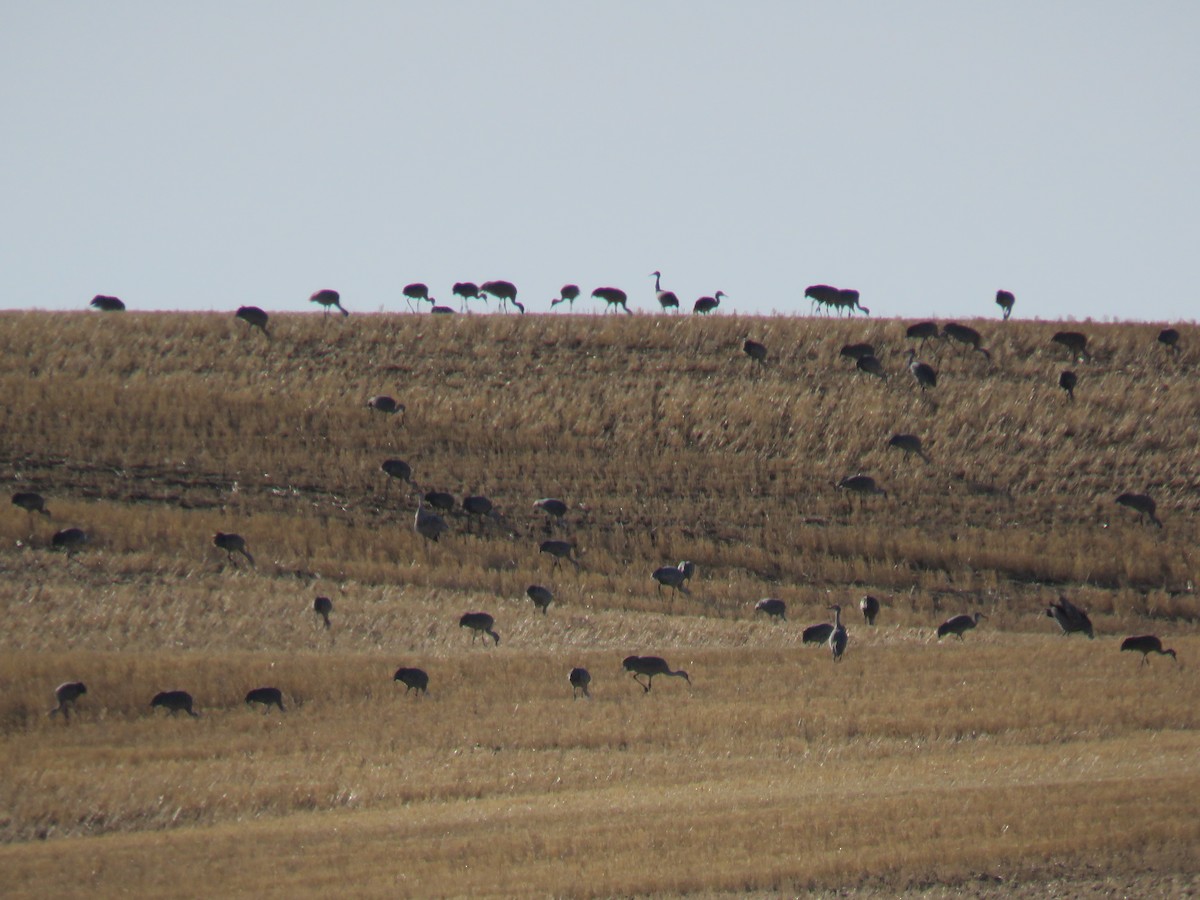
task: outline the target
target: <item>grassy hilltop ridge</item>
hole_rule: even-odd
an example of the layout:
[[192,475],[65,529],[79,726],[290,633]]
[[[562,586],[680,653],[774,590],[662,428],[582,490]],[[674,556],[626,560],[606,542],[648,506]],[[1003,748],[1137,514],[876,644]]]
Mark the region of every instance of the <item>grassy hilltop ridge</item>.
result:
[[[259,892],[268,885],[317,894],[350,883],[362,894],[561,893],[594,895],[852,888],[887,893],[923,885],[1020,893],[1050,883],[1195,887],[1200,779],[1194,675],[1200,458],[1200,352],[1185,329],[1178,353],[1157,344],[1158,325],[972,321],[992,359],[949,342],[922,348],[940,383],[923,395],[905,366],[905,321],[664,316],[271,316],[271,340],[227,314],[0,314],[0,464],[11,489],[43,493],[51,518],[10,507],[0,518],[5,629],[0,638],[0,891],[14,894]],[[437,545],[413,532],[417,493],[379,470],[385,458],[406,459],[420,488],[489,496],[501,517],[475,521],[456,509]],[[619,668],[627,653],[658,654],[690,672],[692,685],[660,678],[646,695]],[[841,664],[800,641],[801,626],[828,619],[841,602],[851,641]],[[1090,613],[1098,638],[1063,638],[1043,610],[1062,591]],[[152,717],[148,699],[168,687],[194,693],[201,719]],[[698,569],[687,594],[658,593],[650,571],[688,558]],[[47,717],[55,685],[71,678],[89,686],[69,724]],[[1183,663],[1117,652],[1123,635],[1157,632]],[[457,617],[477,608],[494,614],[501,646],[473,644]],[[856,341],[874,342],[888,379],[861,374],[838,349]],[[260,683],[282,687],[289,712],[251,713],[240,699]],[[979,610],[989,616],[961,642],[931,635],[948,615]],[[551,536],[575,541],[581,566],[553,568],[537,544]],[[72,561],[48,551],[52,533],[81,526],[91,541]],[[430,696],[416,699],[390,680],[399,664],[430,671]],[[217,530],[243,534],[257,564],[234,563],[211,544]],[[1113,502],[1125,490],[1154,496],[1162,529]],[[1049,338],[1063,328],[1087,333],[1092,360],[1079,363]],[[849,497],[835,483],[854,473],[870,474],[888,495]],[[592,671],[594,700],[572,701],[565,674],[575,664]],[[554,495],[569,503],[565,526],[552,528],[533,500]],[[764,622],[752,605],[766,595],[787,600],[787,622]],[[929,462],[886,445],[897,431],[921,436]],[[868,592],[884,602],[878,626],[866,627],[856,604]],[[365,407],[372,395],[392,394],[407,410],[391,417]],[[556,594],[545,616],[524,595],[534,582]],[[329,632],[310,610],[318,593],[334,600]],[[768,346],[765,366],[741,352],[746,337]],[[1073,403],[1057,385],[1064,368],[1079,375]],[[179,856],[172,876],[147,863],[165,852]]]

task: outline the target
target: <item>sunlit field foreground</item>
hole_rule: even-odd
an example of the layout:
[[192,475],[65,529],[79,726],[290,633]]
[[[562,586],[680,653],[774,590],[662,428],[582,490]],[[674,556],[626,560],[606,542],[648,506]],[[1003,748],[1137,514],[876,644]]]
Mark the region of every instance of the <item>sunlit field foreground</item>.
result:
[[[228,315],[0,314],[0,463],[9,490],[43,494],[50,517],[6,504],[0,511],[0,896],[330,896],[795,894],[811,892],[1043,895],[1107,891],[1162,895],[1200,888],[1200,728],[1195,554],[1200,470],[1200,391],[1191,329],[1174,352],[1156,343],[1157,326],[974,321],[992,358],[950,344],[923,348],[940,384],[923,395],[905,366],[903,321],[663,316],[276,316],[269,339]],[[385,458],[405,459],[420,489],[490,497],[498,517],[444,513],[449,530],[434,544],[413,531],[418,491],[380,471]],[[801,640],[803,626],[830,620],[839,603],[850,640],[843,660]],[[1044,609],[1062,593],[1089,612],[1097,637],[1063,636]],[[647,693],[621,667],[629,654],[662,656],[690,678],[657,676]],[[660,591],[650,572],[686,559],[697,564],[687,592]],[[889,379],[858,373],[840,347],[873,341]],[[1124,636],[1157,633],[1179,658],[1119,652]],[[1162,529],[1113,501],[1126,490],[1153,495]],[[1060,328],[1086,332],[1092,360],[1079,363],[1049,337]],[[157,691],[190,691],[199,717],[150,708]],[[987,616],[961,639],[934,636],[940,621],[974,611]],[[245,692],[267,684],[282,689],[286,711],[246,706]],[[56,685],[86,683],[71,715],[49,716]],[[489,611],[501,642],[474,639],[458,617]],[[90,541],[72,556],[50,550],[53,533],[82,527]],[[216,531],[240,533],[256,564],[213,547]],[[835,483],[860,472],[888,493],[848,497]],[[427,696],[391,680],[399,665],[428,671]],[[548,538],[575,542],[579,568],[538,551]],[[896,431],[920,435],[929,461],[887,446]],[[574,698],[566,675],[576,665],[591,671],[591,698]],[[785,622],[753,612],[763,596],[787,601]],[[365,403],[385,393],[407,405],[404,414],[382,415]],[[561,526],[532,504],[546,496],[569,504]],[[545,615],[525,595],[532,583],[555,594]],[[873,628],[857,611],[867,593],[883,603]],[[765,366],[741,352],[748,336],[769,347]],[[312,610],[317,595],[332,598],[329,630]],[[1078,373],[1074,402],[1057,385],[1065,368]]]

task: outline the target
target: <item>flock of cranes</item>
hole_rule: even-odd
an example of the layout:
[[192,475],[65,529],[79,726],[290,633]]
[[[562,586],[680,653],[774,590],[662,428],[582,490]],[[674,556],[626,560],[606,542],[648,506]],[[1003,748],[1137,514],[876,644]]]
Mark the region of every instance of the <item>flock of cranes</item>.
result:
[[[956,323],[918,322],[906,328],[906,338],[920,345],[906,349],[906,368],[922,393],[938,387],[938,371],[917,356],[930,340],[958,345],[963,353],[977,353],[990,365],[993,359],[978,330]],[[454,497],[442,491],[421,491],[408,461],[389,457],[379,467],[386,476],[385,497],[393,481],[401,482],[417,493],[413,531],[433,544],[452,529],[443,514],[455,509]],[[490,281],[482,283],[456,282],[452,291],[466,310],[469,301],[495,299],[502,310],[526,311],[511,281]],[[804,628],[801,641],[826,645],[835,663],[843,659],[849,645],[849,633],[842,621],[842,606],[833,604],[833,623],[819,623]],[[805,289],[816,310],[869,314],[857,291],[820,284]],[[661,656],[629,656],[621,663],[648,695],[654,676],[678,677],[691,684],[687,671],[673,670]],[[1094,639],[1094,630],[1087,614],[1064,596],[1045,610],[1065,634],[1082,633]],[[664,587],[686,595],[696,570],[693,562],[686,560],[655,569],[651,576],[661,597]],[[856,371],[887,381],[889,374],[872,343],[844,345],[839,354],[854,361]],[[491,638],[494,647],[502,642],[493,616],[486,612],[467,612],[459,620],[459,626],[470,631],[472,641]],[[1138,513],[1138,519],[1162,528],[1155,501],[1148,494],[1125,492],[1115,502]],[[553,571],[566,561],[581,569],[574,541],[550,538],[539,543],[538,551],[551,557]],[[849,497],[889,496],[871,476],[860,473],[842,478],[835,485]],[[243,536],[217,531],[212,542],[236,566],[240,556],[252,567],[255,563]],[[460,505],[469,521],[502,521],[502,515],[486,496],[468,495]],[[150,707],[196,716],[193,698],[185,690],[156,693]],[[987,616],[979,612],[950,617],[936,628],[937,639],[953,634],[961,640]],[[1059,331],[1050,340],[1066,350],[1072,361],[1090,361],[1087,336],[1079,332]],[[65,720],[88,688],[81,682],[67,682],[56,688],[53,715],[61,712]],[[1153,634],[1125,638],[1121,651],[1141,652],[1144,665],[1151,653],[1178,657]],[[86,544],[89,536],[80,528],[67,528],[53,534],[51,545],[71,556]],[[590,297],[605,303],[605,311],[630,313],[626,291],[608,286],[594,289]],[[537,499],[532,506],[546,513],[549,528],[563,527],[569,506],[558,497]],[[424,283],[405,285],[402,294],[410,304],[428,303],[434,313],[453,313],[451,308],[439,305]],[[52,516],[43,497],[31,490],[14,493],[11,502],[31,515]],[[420,668],[400,667],[393,678],[419,694],[428,693],[429,675]],[[889,438],[888,446],[931,462],[918,435],[898,433]],[[270,339],[269,315],[257,306],[241,306],[234,315]],[[272,686],[250,690],[244,702],[284,710],[282,691]],[[406,405],[385,394],[369,397],[365,405],[375,413],[404,416]],[[682,305],[676,293],[663,289],[661,271],[653,271],[655,298],[663,311],[678,311]],[[309,298],[328,314],[335,309],[347,317],[339,292],[323,288]],[[549,588],[532,583],[525,592],[535,609],[546,615],[555,597]],[[591,675],[583,667],[573,667],[567,677],[574,695],[590,696]],[[786,622],[786,603],[776,597],[757,601],[753,611]],[[741,348],[752,361],[766,365],[770,351],[764,343],[747,338]],[[726,293],[719,291],[695,300],[692,312],[703,315],[718,309]],[[866,596],[859,606],[867,625],[874,626],[882,605],[876,597]],[[568,304],[569,309],[583,293],[577,285],[565,284],[550,305]],[[117,298],[97,294],[90,306],[105,312],[120,312],[126,306]],[[333,603],[324,596],[316,598],[312,610],[330,630]],[[1078,379],[1074,370],[1060,372],[1059,385],[1073,402]],[[995,299],[1007,321],[1016,302],[1012,292],[1000,290]],[[1179,332],[1164,328],[1157,342],[1178,353]]]

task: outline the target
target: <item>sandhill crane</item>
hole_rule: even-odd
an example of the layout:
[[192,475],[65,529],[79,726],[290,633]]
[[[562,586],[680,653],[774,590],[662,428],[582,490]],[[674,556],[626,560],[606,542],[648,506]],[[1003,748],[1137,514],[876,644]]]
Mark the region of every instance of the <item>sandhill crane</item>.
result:
[[1073,393],[1078,381],[1077,374],[1071,370],[1065,370],[1060,373],[1058,383],[1059,387],[1067,393],[1069,401],[1073,402],[1075,398]]
[[416,690],[418,696],[422,693],[428,694],[429,675],[423,669],[412,667],[401,667],[396,670],[392,681],[399,681],[406,686],[406,696],[411,690]]
[[459,626],[473,630],[472,643],[483,633],[492,637],[497,646],[501,640],[494,628],[494,619],[490,614],[482,612],[471,612],[463,615],[460,619]]
[[74,706],[79,697],[87,694],[87,688],[83,682],[67,682],[58,686],[55,690],[55,697],[58,705],[47,713],[51,718],[60,711],[65,719],[69,720],[70,711]]
[[483,301],[486,307],[487,295],[481,292],[477,284],[469,282],[459,282],[454,284],[452,294],[461,298],[460,304],[460,308],[467,309],[467,301],[471,299],[478,299]]
[[559,498],[542,498],[534,502],[534,508],[540,509],[546,513],[551,526],[556,523],[562,526],[565,522],[565,516],[568,510],[567,504]]
[[873,344],[864,342],[848,344],[843,346],[838,355],[856,360],[869,356],[875,356],[876,350]]
[[254,559],[247,549],[245,540],[240,534],[218,532],[214,535],[213,542],[216,547],[225,551],[230,561],[236,563],[233,553],[241,553],[251,565],[255,565]]
[[502,310],[507,312],[507,303],[511,301],[515,301],[517,297],[517,289],[513,283],[501,280],[494,280],[483,283],[480,288],[483,293],[492,295],[498,299]]
[[559,568],[561,560],[565,559],[573,563],[578,572],[581,565],[575,557],[575,546],[573,542],[562,540],[545,540],[539,546],[539,552],[549,554],[553,559],[552,570]]
[[423,501],[433,508],[445,512],[449,512],[453,510],[455,506],[455,501],[453,495],[447,492],[431,490],[427,492],[423,495]]
[[842,309],[852,316],[855,309],[863,311],[868,316],[871,311],[860,303],[860,295],[859,291],[852,289],[842,289],[838,291],[838,297],[835,304],[839,311],[839,316]]
[[[690,678],[685,670],[672,671],[664,658],[652,656],[629,656],[624,659],[623,664],[624,669],[633,673],[633,678],[643,689],[644,693],[650,693],[653,677],[657,675],[681,677],[690,684]],[[642,683],[638,677],[640,675],[647,677],[646,683]]]
[[871,375],[878,377],[886,382],[887,376],[882,364],[878,358],[872,355],[867,355],[857,359],[855,365],[856,370]]
[[581,291],[577,284],[564,284],[560,290],[560,296],[551,301],[551,308],[563,302],[569,303],[569,309],[573,310],[573,302],[580,296]]
[[389,395],[376,395],[369,398],[366,403],[367,408],[386,415],[400,414],[403,420],[406,410],[406,406]]
[[490,519],[499,523],[501,515],[495,508],[493,503],[488,497],[479,495],[472,495],[463,497],[462,510],[470,517],[476,517],[480,519]]
[[269,317],[267,313],[259,307],[255,306],[240,306],[234,316],[248,323],[250,328],[258,327],[269,340],[271,338],[267,328]]
[[417,533],[429,541],[436,543],[442,534],[448,531],[448,526],[444,518],[440,515],[424,508],[425,498],[420,496],[414,519],[414,528]]
[[309,298],[310,302],[316,302],[324,308],[324,315],[328,316],[330,307],[336,307],[344,317],[350,314],[340,305],[340,294],[336,290],[328,289],[322,289],[312,294]]
[[488,497],[481,495],[468,495],[463,498],[462,505],[463,511],[469,515],[485,517],[491,517],[495,512],[493,503]]
[[[430,311],[432,315],[454,315],[456,314],[452,307],[441,305],[434,305]],[[521,312],[524,313],[524,308],[521,306]]]
[[867,625],[874,626],[876,618],[880,610],[880,601],[874,596],[868,595],[861,598],[859,606]]
[[815,284],[807,287],[804,296],[812,300],[812,309],[814,310],[820,307],[827,309],[838,305],[841,298],[839,288],[824,284]]
[[743,350],[746,355],[760,364],[764,364],[766,360],[768,351],[765,345],[751,339],[746,339],[743,344]]
[[74,554],[88,542],[88,536],[82,529],[75,527],[59,530],[52,536],[51,543],[54,550],[62,549],[66,551],[69,560]]
[[915,323],[906,329],[906,337],[910,340],[921,340],[920,348],[924,349],[925,343],[930,339],[935,339],[940,337],[940,331],[936,322],[927,321]]
[[655,288],[656,298],[663,312],[666,312],[669,308],[678,311],[680,305],[678,297],[673,291],[665,291],[661,289],[661,273],[657,270],[650,275],[655,278]]
[[428,302],[433,305],[437,302],[429,294],[429,290],[426,284],[422,283],[412,283],[405,286],[402,290],[411,311],[413,300]]
[[931,387],[937,387],[937,373],[929,364],[916,360],[916,351],[910,348],[906,352],[908,359],[908,368],[923,391]]
[[413,486],[411,466],[404,460],[396,458],[386,459],[379,468],[389,477],[385,483],[385,497],[390,487],[391,480],[395,479]]
[[696,314],[706,315],[719,307],[721,299],[728,296],[722,291],[717,291],[714,296],[703,296],[696,300],[693,306],[693,313]]
[[624,310],[628,314],[632,314],[627,305],[627,295],[623,290],[613,287],[598,287],[592,292],[591,296],[593,299],[598,298],[604,300],[606,304],[605,312],[619,308]]
[[1051,339],[1051,342],[1056,343],[1066,348],[1070,353],[1072,359],[1080,359],[1087,360],[1091,358],[1086,348],[1087,338],[1084,334],[1077,332],[1056,332]]
[[804,628],[802,632],[802,642],[805,644],[827,644],[834,630],[834,625],[831,623],[819,623]]
[[553,600],[553,594],[549,589],[543,586],[534,584],[527,587],[526,594],[536,607],[546,614],[549,606]]
[[325,596],[319,596],[314,599],[313,609],[314,613],[322,618],[324,626],[327,630],[331,628],[330,614],[333,610],[333,605],[331,599]]
[[1180,337],[1179,331],[1174,328],[1167,328],[1160,331],[1157,337],[1157,341],[1172,351],[1177,353],[1179,350],[1178,344]]
[[924,451],[922,441],[917,435],[896,433],[892,435],[888,441],[888,446],[894,448],[901,450],[907,454],[913,454],[919,456],[925,463],[930,463],[931,461]]
[[957,342],[970,347],[981,354],[990,361],[990,352],[981,346],[981,335],[973,328],[953,322],[944,324],[942,332],[943,336]]
[[1073,633],[1085,633],[1089,639],[1094,639],[1094,630],[1089,618],[1085,612],[1074,604],[1066,597],[1060,595],[1058,601],[1052,602],[1046,610],[1046,615],[1056,621],[1064,635],[1069,635]]
[[689,582],[695,571],[694,563],[685,560],[680,562],[677,566],[665,566],[657,568],[651,575],[657,583],[657,591],[661,595],[663,586],[669,586],[676,592],[682,590],[685,594],[689,592],[684,584]]
[[118,298],[114,296],[102,295],[97,295],[90,301],[89,306],[103,312],[118,312],[126,310],[125,304]]
[[161,691],[153,697],[150,705],[152,709],[160,707],[167,709],[172,716],[181,711],[185,712],[192,717],[198,717],[198,713],[193,710],[194,702],[191,694],[182,690]]
[[765,614],[770,618],[775,618],[782,621],[786,621],[786,603],[782,599],[774,598],[763,598],[756,602],[754,609],[756,613],[761,612]]
[[1174,650],[1169,648],[1164,649],[1160,639],[1154,635],[1129,636],[1123,640],[1120,649],[1122,651],[1142,652],[1143,656],[1142,665],[1148,664],[1148,656],[1151,652],[1161,655],[1169,655],[1178,664],[1178,659]]
[[840,621],[841,606],[836,604],[828,608],[835,613],[835,620],[828,642],[834,662],[839,662],[846,649],[848,642],[848,634],[846,629]]
[[36,492],[17,492],[12,495],[12,504],[25,510],[28,514],[40,513],[48,517],[51,515],[45,504],[45,498]]
[[261,704],[266,711],[272,706],[276,706],[282,712],[286,711],[283,702],[283,696],[281,690],[275,687],[261,687],[250,690],[246,695],[244,701],[247,706],[256,703]]
[[995,297],[995,303],[1001,308],[1004,322],[1010,318],[1015,302],[1015,298],[1012,292],[1005,290],[998,290]]
[[1156,503],[1148,494],[1126,492],[1119,495],[1114,502],[1138,512],[1138,521],[1143,522],[1148,518],[1150,522],[1161,528],[1163,523],[1156,517]]
[[987,618],[984,614],[977,612],[973,614],[963,614],[952,617],[941,624],[937,629],[937,640],[948,634],[953,634],[959,637],[960,641],[963,640],[963,634],[968,630],[975,628],[981,618]]
[[878,495],[887,496],[887,491],[878,487],[874,479],[870,476],[859,474],[842,478],[836,485],[837,488],[847,492],[847,502],[850,503],[849,496],[854,493],[861,496],[872,495]]
[[571,668],[568,678],[573,690],[573,699],[577,699],[578,693],[581,690],[585,698],[590,698],[589,686],[591,681],[591,676],[587,669],[580,667]]

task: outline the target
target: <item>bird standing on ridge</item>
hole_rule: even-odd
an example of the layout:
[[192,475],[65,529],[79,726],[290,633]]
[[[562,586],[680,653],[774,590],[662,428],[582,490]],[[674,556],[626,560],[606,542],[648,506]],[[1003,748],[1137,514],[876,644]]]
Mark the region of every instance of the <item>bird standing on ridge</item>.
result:
[[267,338],[270,339],[270,335],[267,329],[269,317],[265,311],[256,306],[240,306],[235,314],[235,317],[244,321],[252,328],[256,327],[260,329]]
[[502,311],[507,312],[507,302],[516,302],[517,294],[517,288],[513,283],[502,280],[494,280],[483,283],[480,287],[481,291],[498,299]]
[[714,296],[703,296],[696,300],[693,307],[693,314],[707,315],[719,307],[722,298],[728,296],[722,291],[717,291]]
[[340,294],[336,290],[328,289],[322,289],[312,294],[309,298],[310,302],[316,302],[324,308],[324,315],[328,316],[330,306],[336,307],[341,313],[345,317],[349,315],[347,311],[340,305]]
[[560,296],[551,301],[551,308],[563,302],[569,303],[569,309],[573,310],[573,303],[580,295],[581,291],[577,284],[565,284],[560,290]]
[[1013,293],[1006,290],[998,290],[995,299],[996,304],[1001,308],[1004,322],[1010,318],[1015,302],[1015,298]]
[[467,301],[473,299],[478,299],[483,301],[486,307],[487,299],[487,295],[481,292],[479,286],[474,283],[468,282],[458,282],[453,285],[452,294],[460,297],[460,309],[464,311],[468,311],[468,305]]
[[402,293],[405,297],[410,310],[413,310],[412,300],[428,302],[432,306],[436,305],[436,300],[429,295],[429,290],[426,284],[422,283],[412,283],[407,285],[402,289]]
[[126,309],[125,304],[118,297],[103,295],[97,295],[90,301],[89,306],[103,312],[120,312]]
[[626,314],[632,314],[627,305],[627,294],[623,290],[613,287],[598,287],[592,292],[591,297],[604,300],[607,304],[605,310],[606,314],[609,310],[623,309]]
[[669,309],[679,310],[680,303],[677,295],[671,291],[665,291],[661,289],[661,273],[657,270],[651,273],[651,276],[655,278],[655,288],[656,298],[663,312],[665,312]]

